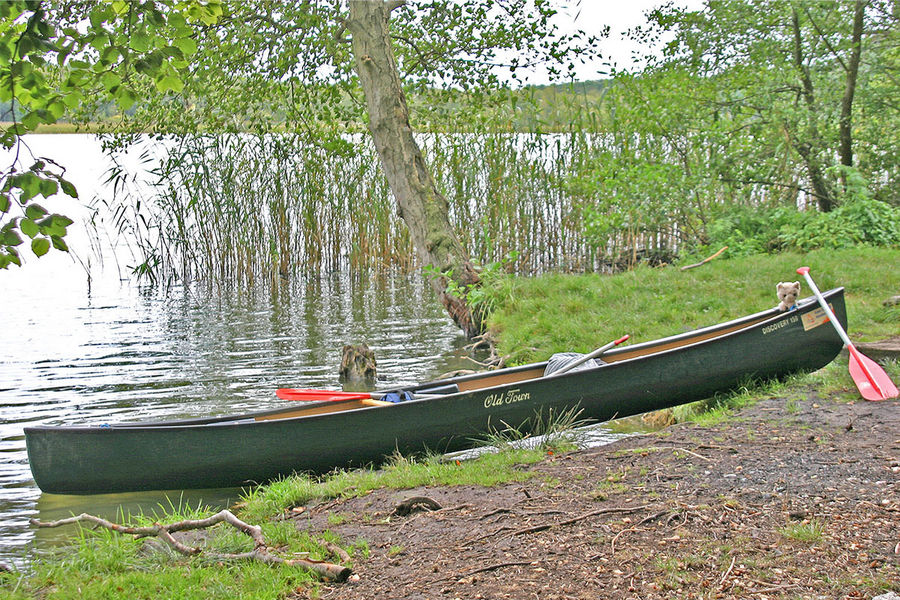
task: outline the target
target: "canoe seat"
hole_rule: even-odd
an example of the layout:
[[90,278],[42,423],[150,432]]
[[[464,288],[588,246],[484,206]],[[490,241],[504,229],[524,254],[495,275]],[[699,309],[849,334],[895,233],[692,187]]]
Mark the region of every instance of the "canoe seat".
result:
[[[585,356],[584,354],[573,352],[554,353],[548,361],[542,376],[547,376],[566,367],[568,365]],[[607,364],[598,358],[594,358],[572,368],[570,372],[593,368]]]

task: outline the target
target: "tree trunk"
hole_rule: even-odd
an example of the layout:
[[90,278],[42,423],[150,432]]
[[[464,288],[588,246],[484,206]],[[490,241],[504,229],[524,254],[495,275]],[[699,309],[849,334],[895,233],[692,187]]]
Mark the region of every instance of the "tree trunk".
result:
[[793,139],[792,144],[804,161],[821,212],[830,212],[834,206],[833,196],[829,187],[819,160],[821,141],[818,129],[813,85],[811,75],[805,62],[802,45],[802,36],[796,6],[792,6],[792,24],[794,43],[793,54],[794,64],[800,77],[802,87],[800,92],[806,105],[807,115],[806,140]]
[[431,265],[442,274],[432,279],[432,284],[451,317],[470,338],[482,332],[482,324],[461,295],[450,292],[451,280],[455,289],[464,291],[478,283],[479,279],[449,220],[449,203],[438,190],[416,142],[409,121],[409,114],[389,36],[389,19],[391,9],[403,3],[378,0],[350,0],[350,19],[345,23],[351,35],[355,67],[366,99],[370,131],[384,171],[418,255],[424,265]]
[[846,67],[847,73],[846,84],[841,106],[841,114],[839,123],[840,139],[840,163],[848,167],[853,165],[852,136],[852,109],[859,68],[861,56],[861,42],[864,20],[864,14],[867,0],[856,0],[851,38],[852,50]]

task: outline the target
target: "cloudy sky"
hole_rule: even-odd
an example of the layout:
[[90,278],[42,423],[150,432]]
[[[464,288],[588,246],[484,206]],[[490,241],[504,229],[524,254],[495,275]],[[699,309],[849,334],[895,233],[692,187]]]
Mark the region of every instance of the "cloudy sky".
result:
[[[607,67],[602,63],[607,62],[615,63],[620,69],[632,66],[632,52],[639,48],[624,37],[626,31],[645,22],[645,13],[657,6],[663,4],[665,0],[582,0],[569,2],[561,9],[558,22],[562,28],[571,27],[581,29],[588,33],[599,33],[606,24],[610,27],[610,36],[601,43],[601,51],[605,57],[602,62],[578,66],[578,80],[588,80],[603,78]],[[674,4],[695,10],[702,7],[702,0],[677,0]]]

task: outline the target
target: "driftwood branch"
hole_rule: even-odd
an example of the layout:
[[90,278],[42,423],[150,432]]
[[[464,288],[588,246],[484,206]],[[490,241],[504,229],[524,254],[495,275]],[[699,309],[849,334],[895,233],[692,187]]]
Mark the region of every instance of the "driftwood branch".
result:
[[[223,510],[205,519],[185,520],[166,525],[157,523],[147,526],[136,527],[121,525],[87,513],[46,523],[32,518],[31,523],[37,527],[52,528],[83,522],[88,522],[110,530],[139,537],[157,537],[179,553],[188,556],[201,555],[216,561],[255,560],[268,564],[280,564],[302,568],[324,578],[340,582],[344,581],[351,575],[351,569],[345,566],[303,558],[284,558],[270,554],[260,527],[249,524],[241,520],[228,510]],[[252,551],[243,553],[217,553],[205,551],[200,547],[191,547],[180,542],[171,534],[183,531],[208,528],[222,522],[226,522],[254,540],[255,547]],[[350,559],[348,554],[336,552],[344,560]]]
[[699,262],[694,264],[681,267],[682,272],[683,271],[694,268],[699,267],[716,258],[724,252],[729,246],[725,246],[718,251],[714,254]]

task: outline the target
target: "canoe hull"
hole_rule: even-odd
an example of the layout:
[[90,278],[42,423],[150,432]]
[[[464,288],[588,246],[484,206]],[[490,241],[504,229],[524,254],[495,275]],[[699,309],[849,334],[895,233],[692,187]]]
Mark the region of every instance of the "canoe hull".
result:
[[[25,429],[29,461],[37,484],[44,492],[73,494],[244,486],[271,480],[296,472],[326,472],[333,469],[376,464],[394,452],[451,451],[471,447],[477,438],[505,424],[519,427],[537,414],[579,408],[579,418],[600,422],[682,404],[734,389],[754,378],[763,379],[818,369],[832,361],[843,347],[840,339],[811,300],[786,314],[770,311],[706,329],[610,352],[608,366],[551,377],[534,377],[544,363],[454,379],[464,392],[386,406],[362,407],[338,412],[283,418],[292,408],[245,415],[163,423],[137,423],[100,427],[34,427]],[[826,294],[839,320],[847,327],[842,288]],[[485,388],[465,390],[488,379],[501,382]]]

